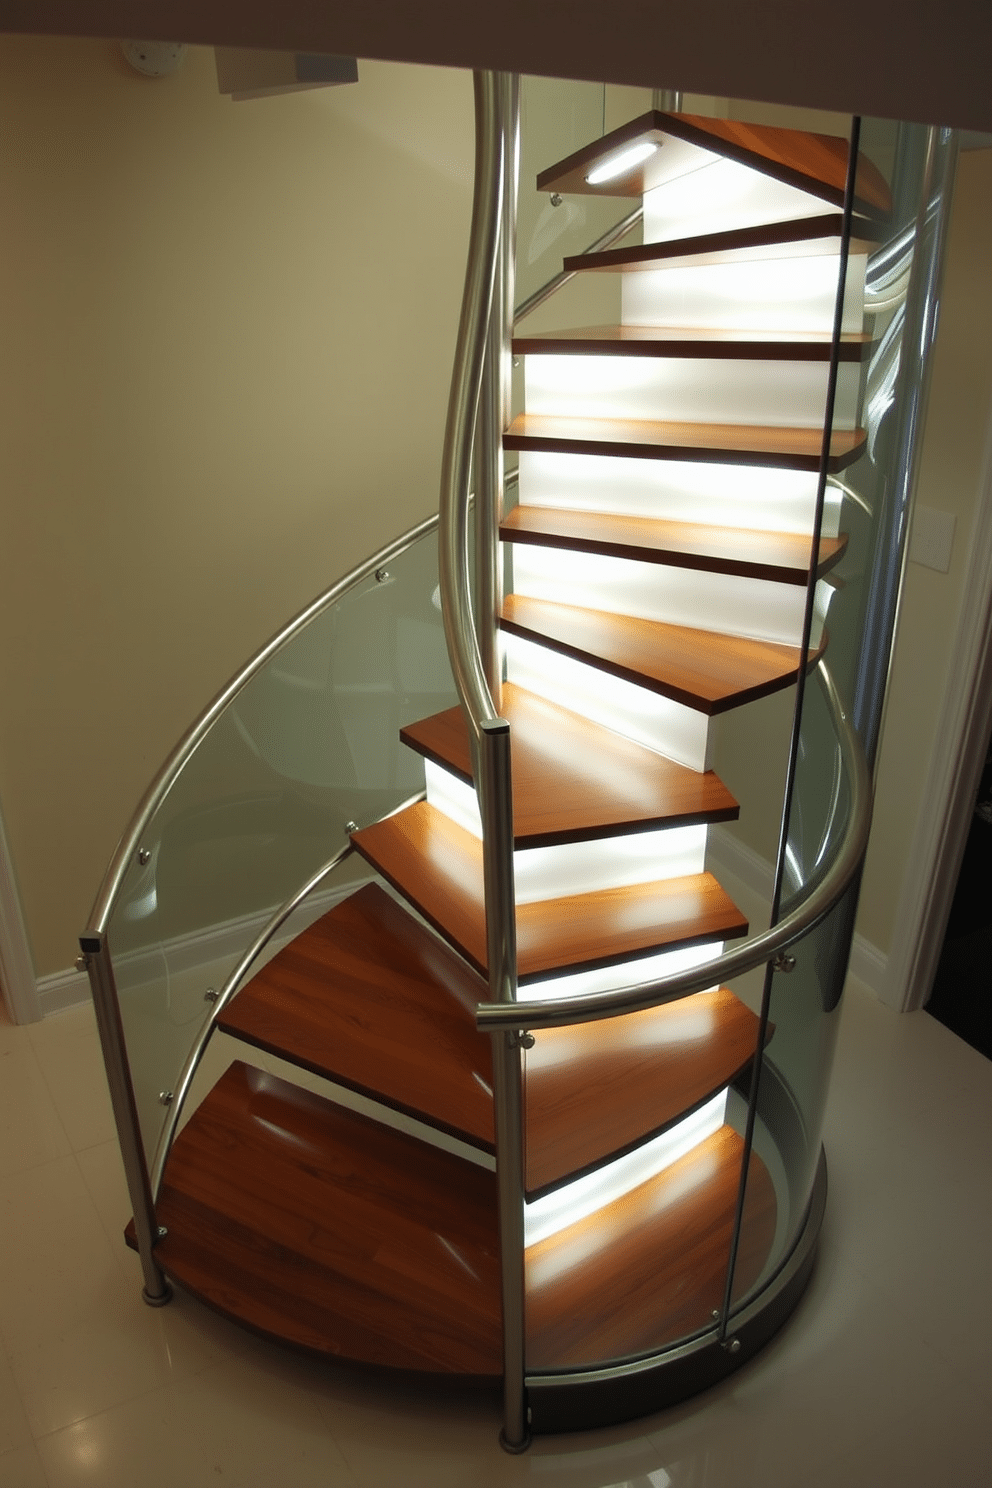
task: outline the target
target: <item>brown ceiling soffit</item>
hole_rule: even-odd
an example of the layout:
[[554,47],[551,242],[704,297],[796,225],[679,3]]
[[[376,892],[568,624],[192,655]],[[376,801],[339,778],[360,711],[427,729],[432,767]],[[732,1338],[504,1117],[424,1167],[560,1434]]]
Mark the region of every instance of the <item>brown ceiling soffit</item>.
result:
[[910,119],[982,130],[992,129],[992,90],[988,88],[987,60],[992,53],[992,6],[968,0],[945,0],[941,6],[910,0],[795,0],[786,8],[767,0],[752,7],[728,0],[674,9],[651,0],[495,0],[484,5],[466,5],[463,0],[283,0],[89,0],[60,0],[59,6],[43,6],[36,0],[0,0],[0,30],[264,47],[466,67],[472,66],[624,83]]

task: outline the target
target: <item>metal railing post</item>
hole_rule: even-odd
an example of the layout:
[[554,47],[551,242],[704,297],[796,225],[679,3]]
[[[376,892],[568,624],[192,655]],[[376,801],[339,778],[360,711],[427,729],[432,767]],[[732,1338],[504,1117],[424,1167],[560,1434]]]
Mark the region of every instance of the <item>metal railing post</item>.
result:
[[114,1115],[132,1208],[138,1247],[144,1278],[143,1298],[151,1306],[162,1306],[171,1299],[172,1289],[153,1256],[154,1246],[160,1235],[154,1208],[130,1071],[110,950],[106,934],[94,936],[84,934],[80,939],[83,961],[88,972]]
[[[504,1373],[504,1424],[500,1441],[507,1451],[522,1452],[530,1442],[525,1400],[524,1279],[524,1181],[523,1084],[520,1037],[514,1031],[499,1031],[493,1034],[494,1089],[502,1292]],[[478,753],[478,774],[483,831],[487,947],[490,994],[494,1001],[512,1004],[516,998],[516,948],[510,727],[503,719],[483,723]]]

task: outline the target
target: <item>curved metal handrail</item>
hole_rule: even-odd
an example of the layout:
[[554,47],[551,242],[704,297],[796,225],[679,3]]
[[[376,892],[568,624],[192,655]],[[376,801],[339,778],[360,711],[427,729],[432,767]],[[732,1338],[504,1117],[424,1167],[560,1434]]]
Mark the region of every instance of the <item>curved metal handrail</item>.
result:
[[438,525],[438,515],[432,514],[350,571],[314,600],[269,640],[227,684],[180,739],[151,782],[116,847],[98,893],[84,934],[90,938],[105,935],[128,867],[151,819],[199,745],[232,701],[271,658],[296,637],[308,624],[381,567],[397,558]]
[[851,808],[846,830],[835,857],[814,891],[777,924],[712,961],[673,976],[604,993],[513,1004],[479,1004],[476,1016],[478,1029],[522,1031],[596,1021],[669,1003],[737,976],[767,962],[825,918],[850,884],[862,861],[871,824],[872,785],[865,755],[826,665],[821,658],[816,673],[824,691],[851,784]]
[[245,975],[279,929],[292,914],[354,850],[350,840],[288,900],[262,929],[228,976],[188,1055],[170,1100],[167,1118],[161,1129],[149,1175],[152,1194],[157,1201],[164,1171],[180,1115],[219,1015],[238,989]]
[[[165,1122],[161,1130],[150,1172],[150,1183],[153,1196],[157,1199],[166,1163],[181,1113],[196,1073],[220,1014],[239,989],[245,977],[259,956],[282,926],[331,873],[354,852],[354,845],[348,840],[332,858],[319,869],[280,907],[263,927],[228,975],[199,1032],[176,1083]],[[426,792],[420,791],[393,808],[386,816],[391,816],[422,800]]]
[[496,125],[498,111],[495,74],[475,74],[476,113],[475,186],[465,282],[456,344],[443,449],[439,511],[439,577],[445,635],[455,685],[469,724],[474,746],[478,747],[482,725],[499,717],[485,677],[484,667],[473,623],[468,566],[468,503],[473,443],[498,252],[505,164],[502,133]]

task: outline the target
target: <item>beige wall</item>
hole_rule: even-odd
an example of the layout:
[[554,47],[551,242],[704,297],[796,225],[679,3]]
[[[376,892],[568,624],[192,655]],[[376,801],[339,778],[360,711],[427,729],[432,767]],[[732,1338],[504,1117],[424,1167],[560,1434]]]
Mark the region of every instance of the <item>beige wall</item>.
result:
[[4,560],[0,591],[0,792],[38,973],[68,967],[104,868],[140,794],[170,746],[231,673],[296,610],[350,566],[436,507],[441,441],[467,238],[472,160],[471,84],[464,73],[364,63],[358,86],[234,104],[217,93],[212,51],[192,50],[178,77],[151,81],[131,72],[111,43],[7,39],[0,43],[0,190],[7,224],[0,294],[0,465]]

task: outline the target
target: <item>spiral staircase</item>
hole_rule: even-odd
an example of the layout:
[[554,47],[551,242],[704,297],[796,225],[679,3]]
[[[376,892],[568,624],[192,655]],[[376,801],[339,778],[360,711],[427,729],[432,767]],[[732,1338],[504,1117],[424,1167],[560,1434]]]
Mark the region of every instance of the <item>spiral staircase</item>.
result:
[[[816,544],[828,383],[833,404],[825,467],[836,474],[861,456],[860,398],[870,341],[862,321],[864,261],[890,206],[884,181],[864,159],[858,166],[841,339],[831,364],[848,149],[846,140],[653,111],[543,172],[541,191],[643,197],[644,242],[566,261],[579,274],[622,274],[621,324],[514,336],[513,355],[522,362],[526,405],[502,436],[519,461],[519,496],[499,527],[510,582],[499,620],[506,668],[498,710],[510,724],[519,999],[599,992],[709,961],[749,926],[706,865],[707,827],[736,819],[738,804],[711,768],[711,718],[792,685],[824,653],[832,571],[846,550],[838,503],[827,499]],[[500,1377],[504,1358],[492,1041],[474,1015],[489,994],[482,839],[469,728],[457,707],[408,725],[401,738],[425,763],[426,797],[352,835],[375,876],[279,951],[220,1012],[218,1026],[246,1048],[193,1113],[170,1150],[156,1206],[158,1266],[206,1304],[259,1333],[342,1360],[449,1376]],[[527,1373],[564,1374],[663,1351],[710,1328],[721,1307],[740,1202],[732,1296],[745,1298],[766,1275],[783,1199],[780,1182],[756,1146],[741,1184],[747,1086],[760,1046],[774,1047],[775,1028],[725,986],[659,1006],[523,1037],[525,1363]],[[381,1122],[256,1066],[257,1049],[373,1100]]]

